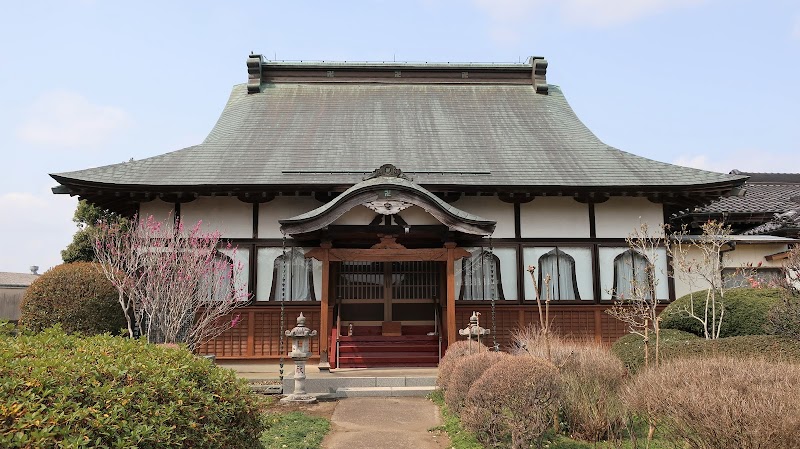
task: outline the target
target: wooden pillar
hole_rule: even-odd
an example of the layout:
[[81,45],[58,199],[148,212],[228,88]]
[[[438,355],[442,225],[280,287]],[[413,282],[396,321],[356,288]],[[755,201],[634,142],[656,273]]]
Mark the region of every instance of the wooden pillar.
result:
[[320,359],[319,366],[320,370],[330,369],[328,354],[329,348],[330,323],[329,316],[329,295],[330,273],[330,256],[329,252],[332,245],[330,242],[322,242],[320,246],[323,250],[322,255],[321,303],[320,326],[319,334],[320,338]]
[[447,289],[446,308],[446,320],[447,336],[448,346],[456,342],[456,326],[455,303],[455,250],[456,244],[453,242],[446,242],[444,246],[447,250],[446,271],[446,285]]
[[249,312],[248,310],[247,321],[248,330],[247,335],[247,342],[246,355],[251,357],[255,355],[255,311],[251,310]]

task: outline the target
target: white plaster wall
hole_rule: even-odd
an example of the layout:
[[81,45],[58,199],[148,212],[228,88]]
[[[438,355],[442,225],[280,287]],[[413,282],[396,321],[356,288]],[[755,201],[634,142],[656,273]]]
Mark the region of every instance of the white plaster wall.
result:
[[410,225],[440,225],[441,223],[435,218],[419,206],[412,206],[407,209],[403,210],[399,214],[404,221]]
[[[781,261],[766,261],[765,256],[788,250],[788,245],[773,243],[737,243],[736,250],[724,253],[723,258],[723,268],[737,268],[746,267],[749,263],[756,267],[760,262],[762,268],[778,268],[782,266]],[[707,289],[710,284],[697,273],[685,273],[676,268],[675,284],[676,298],[680,297],[692,292]],[[700,250],[696,248],[688,248],[687,255],[687,260],[703,260]]]
[[514,204],[502,202],[497,197],[488,197],[470,196],[464,197],[452,203],[455,207],[488,220],[492,220],[497,222],[496,229],[493,236],[497,238],[515,238],[514,215]]
[[645,198],[633,197],[611,197],[607,202],[595,204],[596,234],[598,238],[624,238],[639,228],[641,223],[647,223],[650,235],[663,235],[663,205],[654,203]]
[[376,213],[365,206],[361,205],[357,205],[345,213],[331,224],[337,225],[368,225],[375,217]]
[[590,238],[589,212],[588,204],[582,204],[569,197],[542,197],[520,205],[521,237],[526,238]]
[[[494,252],[500,261],[501,281],[505,300],[518,300],[517,283],[517,271],[516,248],[494,248]],[[454,266],[456,299],[458,299],[461,290],[462,280],[463,259],[455,260]],[[466,247],[465,249],[471,253],[490,249],[487,247]]]
[[314,209],[323,204],[311,197],[278,197],[271,201],[260,204],[259,209],[258,238],[282,238],[283,236],[280,231],[280,225],[278,220],[289,218],[296,216]]
[[161,222],[163,222],[168,218],[174,216],[174,204],[172,203],[165,202],[159,199],[156,199],[151,201],[140,203],[139,212],[139,217],[145,219],[149,216],[153,216],[154,220]]
[[[257,290],[255,293],[257,301],[269,301],[273,280],[275,259],[282,254],[282,248],[257,248],[257,274]],[[315,298],[319,301],[321,298],[322,276],[322,262],[312,258],[312,267]],[[303,253],[308,251],[312,248],[300,248]],[[287,252],[292,249],[287,247]]]
[[[601,299],[612,300],[612,292],[614,285],[614,259],[621,253],[629,249],[628,247],[599,247],[598,254],[600,269],[600,277]],[[669,299],[669,293],[666,249],[660,248],[652,252],[644,254],[654,266],[657,281],[656,292],[657,299]]]
[[220,231],[224,238],[251,238],[253,234],[253,205],[241,201],[234,197],[200,197],[193,201],[181,204],[181,217],[186,227],[193,227],[200,221],[202,232]]
[[[559,250],[573,257],[575,261],[575,271],[576,279],[581,300],[586,300],[590,301],[594,300],[593,285],[592,257],[591,248],[583,247],[570,247],[560,246]],[[540,257],[556,247],[531,247],[523,248],[524,267],[533,266],[537,268],[536,274],[538,283],[538,261]],[[535,300],[536,294],[533,283],[527,270],[524,274],[525,278],[524,283],[525,299],[531,300]]]

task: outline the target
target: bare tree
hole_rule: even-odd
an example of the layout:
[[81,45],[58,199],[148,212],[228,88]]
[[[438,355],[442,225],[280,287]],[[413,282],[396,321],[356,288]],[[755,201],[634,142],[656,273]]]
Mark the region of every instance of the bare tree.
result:
[[[219,249],[220,232],[203,233],[198,222],[192,229],[185,228],[182,220],[158,222],[150,215],[142,219],[134,219],[129,228],[113,224],[100,226],[96,241],[96,252],[103,271],[118,291],[120,304],[128,319],[129,336],[134,336],[135,323],[150,342],[185,343],[192,349],[218,335],[237,323],[239,318],[230,316],[236,308],[245,304],[248,298],[247,290],[235,282],[244,267],[234,262],[236,249],[229,246],[223,251]],[[224,252],[234,254],[231,259]]]
[[605,312],[628,325],[628,332],[643,337],[644,346],[645,366],[649,366],[649,353],[650,331],[655,335],[654,354],[654,365],[658,366],[659,359],[660,325],[657,292],[659,281],[656,270],[656,263],[658,259],[660,250],[665,246],[665,239],[662,232],[656,235],[651,234],[647,223],[641,223],[626,239],[629,248],[635,253],[645,258],[647,262],[640,272],[642,276],[637,276],[636,267],[632,266],[627,267],[633,272],[628,281],[629,285],[618,285],[611,295],[616,298],[615,304]]
[[[698,321],[702,328],[706,339],[718,339],[725,315],[725,294],[729,289],[744,286],[748,280],[755,279],[753,265],[738,268],[736,273],[726,280],[723,275],[725,253],[731,246],[731,228],[722,222],[711,220],[701,226],[702,234],[698,236],[688,236],[685,227],[673,234],[667,245],[674,267],[674,276],[690,287],[689,303],[678,311]],[[701,313],[697,312],[695,305],[696,301],[702,301]]]

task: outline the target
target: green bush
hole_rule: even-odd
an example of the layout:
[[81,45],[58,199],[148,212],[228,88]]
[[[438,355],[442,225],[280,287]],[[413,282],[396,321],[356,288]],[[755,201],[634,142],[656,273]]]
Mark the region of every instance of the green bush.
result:
[[[636,372],[639,368],[644,366],[644,346],[642,337],[634,334],[627,334],[616,341],[612,346],[612,353],[618,357],[629,371]],[[696,335],[688,332],[671,329],[661,329],[660,334],[660,346],[661,356],[664,356],[663,352],[665,347],[669,346],[686,344],[689,341],[699,339]],[[655,356],[655,336],[651,334],[648,354],[651,361]]]
[[37,334],[0,338],[0,448],[58,447],[137,447],[141,449],[170,447],[221,448],[259,447],[259,434],[263,427],[258,406],[246,383],[237,379],[233,372],[216,366],[184,350],[151,345],[140,341],[106,335],[87,337],[64,333],[58,326]]
[[125,318],[118,300],[118,294],[113,286],[105,277],[98,264],[83,262],[58,265],[38,277],[26,291],[21,304],[21,324],[24,329],[37,332],[59,323],[65,331],[91,335],[107,332],[116,333],[127,326]]
[[800,340],[800,295],[786,291],[784,296],[768,313],[766,329],[767,333]]
[[[765,326],[769,310],[782,300],[782,290],[777,288],[737,288],[728,290],[723,301],[724,307],[724,314],[720,331],[720,338],[744,335],[762,335],[766,333]],[[704,336],[703,329],[699,321],[688,316],[684,310],[688,308],[690,295],[685,295],[672,303],[661,314],[661,329],[676,329],[692,333],[698,336]],[[706,295],[705,291],[694,292],[693,308],[696,315],[703,316]]]
[[[685,332],[673,330],[662,330],[661,335],[660,357],[662,361],[679,358],[725,356],[737,358],[743,358],[762,359],[769,362],[781,362],[800,363],[800,341],[784,337],[768,335],[739,336],[710,340],[706,340]],[[630,371],[635,372],[644,365],[644,355],[642,338],[636,335],[628,335],[619,339],[612,347],[612,352],[619,357]],[[654,347],[650,345],[650,358],[654,357]]]

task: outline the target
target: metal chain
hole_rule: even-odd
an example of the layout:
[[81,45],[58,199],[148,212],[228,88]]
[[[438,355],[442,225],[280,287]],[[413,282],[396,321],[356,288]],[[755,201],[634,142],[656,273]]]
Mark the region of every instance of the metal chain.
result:
[[280,355],[279,370],[279,378],[282,382],[284,378],[284,357],[285,353],[284,346],[285,316],[285,305],[287,269],[286,236],[284,232],[282,243],[282,265],[283,263],[282,272],[281,290],[280,303],[280,319],[279,342],[279,351]]
[[493,250],[493,241],[490,235],[489,240],[490,249],[489,250],[491,259],[490,262],[490,284],[492,289],[491,296],[491,309],[492,329],[491,331],[493,343],[493,349],[496,353],[500,350],[497,342],[496,321],[496,298],[498,289],[495,283],[495,271],[496,267],[495,260],[495,256]]

